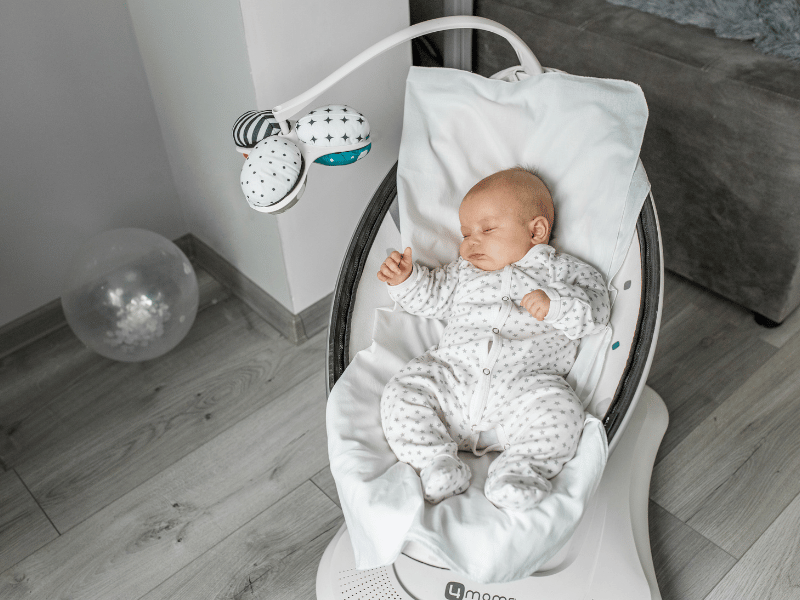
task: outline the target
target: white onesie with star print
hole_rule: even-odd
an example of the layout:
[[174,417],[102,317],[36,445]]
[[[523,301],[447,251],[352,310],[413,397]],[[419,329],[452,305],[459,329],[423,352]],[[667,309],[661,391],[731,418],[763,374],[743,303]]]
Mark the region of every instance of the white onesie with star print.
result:
[[[502,452],[491,464],[484,495],[497,506],[520,510],[534,507],[552,489],[549,481],[574,454],[583,427],[584,415],[581,403],[564,378],[574,363],[580,337],[606,329],[611,311],[606,285],[598,272],[590,266],[545,244],[535,245],[521,260],[496,271],[482,271],[463,259],[433,270],[416,264],[406,282],[388,288],[391,297],[410,313],[449,321],[438,344],[406,365],[386,386],[381,401],[381,417],[386,438],[398,459],[411,465],[420,475],[426,500],[436,502],[468,489],[470,470],[457,456],[458,449],[480,455],[491,450]],[[520,303],[525,294],[540,288],[550,297],[550,309],[544,321],[537,321]]]

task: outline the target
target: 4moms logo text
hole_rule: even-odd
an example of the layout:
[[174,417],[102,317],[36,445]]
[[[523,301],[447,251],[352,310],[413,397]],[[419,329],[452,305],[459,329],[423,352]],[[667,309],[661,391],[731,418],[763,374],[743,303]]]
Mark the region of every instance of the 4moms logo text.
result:
[[464,584],[457,582],[449,582],[446,586],[444,596],[446,600],[516,600],[513,598],[509,598],[495,594],[485,593],[481,594],[480,592],[472,590],[466,590]]

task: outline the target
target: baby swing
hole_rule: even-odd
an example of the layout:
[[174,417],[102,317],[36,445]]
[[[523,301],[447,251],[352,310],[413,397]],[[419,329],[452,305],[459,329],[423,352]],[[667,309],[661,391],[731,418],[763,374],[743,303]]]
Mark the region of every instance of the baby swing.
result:
[[[302,195],[311,161],[331,165],[350,164],[370,150],[369,125],[365,117],[345,104],[317,108],[292,124],[287,120],[355,68],[399,43],[439,30],[475,27],[499,34],[511,42],[521,64],[486,79],[463,71],[412,68],[407,83],[403,136],[398,161],[373,196],[353,234],[337,281],[329,331],[327,364],[329,452],[346,522],[327,547],[317,571],[317,596],[320,600],[589,598],[594,600],[660,598],[650,551],[647,517],[650,472],[668,420],[664,402],[645,384],[658,336],[663,290],[663,272],[658,219],[638,153],[647,113],[641,91],[631,83],[575,77],[543,68],[522,40],[500,24],[477,17],[445,17],[409,27],[372,46],[301,96],[270,111],[245,113],[233,128],[238,150],[247,156],[240,181],[249,204],[258,211],[283,212]],[[555,247],[591,263],[607,277],[613,305],[610,329],[583,342],[568,381],[584,401],[588,417],[576,455],[553,480],[553,493],[534,510],[520,515],[496,509],[481,495],[491,455],[467,456],[474,480],[468,491],[434,506],[424,504],[417,476],[409,466],[397,462],[384,440],[377,409],[383,385],[405,362],[436,343],[443,324],[396,310],[375,275],[388,250],[412,245],[415,257],[434,265],[449,261],[458,233],[451,230],[461,196],[482,175],[523,162],[538,166],[556,201]]]

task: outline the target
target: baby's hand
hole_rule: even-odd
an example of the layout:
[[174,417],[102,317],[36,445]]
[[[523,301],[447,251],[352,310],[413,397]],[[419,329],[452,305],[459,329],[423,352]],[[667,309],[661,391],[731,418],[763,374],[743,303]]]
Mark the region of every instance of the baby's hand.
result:
[[549,312],[550,304],[550,300],[546,293],[540,289],[538,289],[525,295],[520,304],[535,318],[539,321],[543,321]]
[[379,280],[387,283],[392,286],[398,285],[408,279],[412,271],[412,261],[411,257],[412,251],[409,246],[402,255],[397,251],[393,251],[383,264],[380,269],[377,275]]

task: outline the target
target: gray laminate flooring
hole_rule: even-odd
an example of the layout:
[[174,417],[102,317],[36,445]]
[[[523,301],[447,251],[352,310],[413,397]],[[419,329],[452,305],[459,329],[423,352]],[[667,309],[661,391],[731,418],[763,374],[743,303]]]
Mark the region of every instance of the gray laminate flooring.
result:
[[[260,598],[313,599],[316,569],[321,554],[343,520],[328,466],[324,418],[324,332],[298,347],[291,344],[200,269],[201,309],[189,336],[174,350],[158,360],[135,364],[114,363],[85,349],[66,326],[0,360],[0,598],[65,599]],[[661,334],[649,381],[669,407],[671,422],[658,456],[651,487],[650,532],[657,575],[664,599],[800,598],[800,315],[773,331],[757,327],[749,313],[677,277],[668,274]]]

